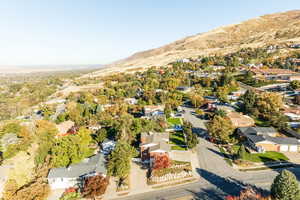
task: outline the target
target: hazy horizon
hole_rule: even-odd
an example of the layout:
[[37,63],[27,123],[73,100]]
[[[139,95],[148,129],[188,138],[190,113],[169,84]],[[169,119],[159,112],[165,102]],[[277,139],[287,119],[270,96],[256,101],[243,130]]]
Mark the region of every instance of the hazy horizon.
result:
[[147,1],[133,0],[129,3],[124,1],[102,1],[92,0],[87,2],[73,1],[68,0],[64,1],[54,0],[50,2],[33,0],[23,1],[12,0],[2,3],[1,16],[0,26],[5,28],[1,30],[0,35],[1,46],[0,51],[0,66],[17,66],[21,67],[34,66],[77,65],[104,65],[129,56],[134,53],[158,47],[188,36],[208,31],[217,27],[240,22],[258,16],[300,8],[300,0],[266,0],[240,1],[236,0],[228,1],[198,1],[194,0],[186,1],[175,0],[157,1]]

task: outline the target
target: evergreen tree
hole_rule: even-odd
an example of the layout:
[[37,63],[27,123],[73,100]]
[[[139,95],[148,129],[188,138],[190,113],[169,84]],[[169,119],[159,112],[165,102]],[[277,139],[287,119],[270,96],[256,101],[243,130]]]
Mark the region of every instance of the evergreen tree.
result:
[[246,156],[246,151],[244,145],[241,145],[238,151],[238,159],[245,160]]
[[279,200],[300,200],[300,193],[299,184],[294,174],[291,172],[287,170],[283,170],[274,180],[274,181],[271,187],[271,194],[274,199]]
[[192,132],[192,124],[190,123],[184,122],[183,128],[183,132],[185,135],[187,145],[189,149],[191,149],[195,147],[198,143],[197,135],[196,134]]

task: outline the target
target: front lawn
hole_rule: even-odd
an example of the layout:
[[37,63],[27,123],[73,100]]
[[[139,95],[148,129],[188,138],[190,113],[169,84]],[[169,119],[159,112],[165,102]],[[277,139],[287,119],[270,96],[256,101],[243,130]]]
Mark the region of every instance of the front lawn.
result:
[[168,118],[167,121],[169,124],[170,125],[172,126],[177,125],[182,125],[182,121],[181,118]]
[[[246,152],[245,159],[245,160],[253,162],[264,162],[281,161],[288,161],[288,159],[284,154],[279,152],[268,151],[264,153],[250,153]],[[234,145],[233,147],[233,151],[236,153],[237,153],[240,146],[238,145]]]
[[171,150],[186,150],[186,145],[184,136],[182,131],[178,131],[176,132],[170,133],[170,143],[173,144],[171,148],[173,149]]

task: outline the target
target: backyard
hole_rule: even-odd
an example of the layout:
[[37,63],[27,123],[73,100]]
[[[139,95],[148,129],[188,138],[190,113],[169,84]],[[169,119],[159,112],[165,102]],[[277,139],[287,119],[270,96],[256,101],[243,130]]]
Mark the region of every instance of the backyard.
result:
[[170,144],[172,144],[172,145],[171,149],[174,150],[184,150],[182,151],[186,150],[186,144],[183,132],[181,131],[176,131],[178,132],[174,132],[170,133]]

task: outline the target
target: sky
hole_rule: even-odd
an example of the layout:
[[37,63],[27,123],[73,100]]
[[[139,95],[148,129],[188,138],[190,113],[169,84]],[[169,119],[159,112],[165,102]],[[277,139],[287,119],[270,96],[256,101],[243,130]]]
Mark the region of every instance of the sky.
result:
[[295,0],[0,0],[0,66],[17,65],[52,65],[75,64],[105,64],[131,55],[136,52],[161,46],[190,35],[208,31],[219,26],[237,23],[248,19],[266,14],[291,10],[300,9],[300,0]]

